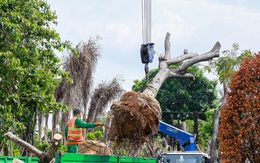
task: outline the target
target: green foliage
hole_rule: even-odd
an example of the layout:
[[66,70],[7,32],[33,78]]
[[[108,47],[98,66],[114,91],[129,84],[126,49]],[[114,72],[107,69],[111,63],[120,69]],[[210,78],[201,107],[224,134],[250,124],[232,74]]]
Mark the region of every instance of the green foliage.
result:
[[[158,93],[156,98],[159,102],[163,111],[178,112],[191,112],[195,111],[200,112],[205,112],[209,108],[215,108],[215,101],[217,97],[216,88],[217,82],[208,80],[203,74],[202,70],[201,70],[196,66],[192,66],[188,68],[186,73],[190,73],[196,75],[196,79],[194,80],[189,79],[185,78],[175,78],[166,80],[163,84]],[[144,90],[145,86],[145,79],[140,80],[134,80],[134,86],[132,87],[133,91],[138,91],[140,92]],[[159,69],[155,69],[150,71],[150,80],[152,80],[157,73]],[[168,113],[164,113],[163,116],[164,121],[169,122],[170,117]],[[207,117],[199,117],[204,119]],[[173,65],[171,68],[175,68]]]
[[61,42],[60,36],[55,30],[51,28],[51,25],[57,24],[56,20],[57,18],[56,14],[50,10],[50,6],[44,1],[31,0],[33,1],[22,0],[16,1],[2,0],[0,3],[0,81],[0,123],[0,141],[6,141],[2,135],[9,130],[13,130],[18,134],[26,131],[26,134],[32,133],[36,121],[35,114],[39,111],[49,112],[54,110],[67,108],[65,106],[56,102],[53,92],[54,92],[56,86],[55,79],[59,77],[68,78],[68,74],[60,69],[60,59],[55,55],[55,51],[61,51],[64,49],[71,49],[71,46],[69,42]]
[[199,131],[198,143],[200,146],[201,147],[205,150],[206,150],[208,146],[208,142],[212,139],[213,129],[214,115],[214,111],[215,110],[211,109],[205,112],[206,116],[206,120],[204,122],[203,120],[199,121],[199,126],[198,131],[199,129],[198,133]]
[[86,136],[87,139],[90,140],[102,140],[104,137],[103,132],[101,130],[97,130],[97,131],[87,133]]
[[50,148],[50,144],[48,143],[46,143],[42,141],[41,142],[37,142],[36,144],[36,148],[43,152],[48,152],[46,151]]
[[20,151],[20,149],[19,148],[15,148],[14,151],[14,156],[21,156]]
[[67,150],[67,145],[64,145],[60,144],[57,151],[58,152],[64,153],[67,152],[68,148]]
[[194,121],[192,120],[185,120],[187,131],[189,133],[193,133],[194,129]]

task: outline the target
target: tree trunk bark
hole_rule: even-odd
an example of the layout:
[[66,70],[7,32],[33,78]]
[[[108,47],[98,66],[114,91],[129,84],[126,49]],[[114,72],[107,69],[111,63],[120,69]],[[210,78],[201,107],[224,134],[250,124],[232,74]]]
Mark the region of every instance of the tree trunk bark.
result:
[[0,144],[0,155],[4,155],[2,153],[2,150],[4,145],[1,141]]
[[56,134],[58,130],[57,127],[59,117],[59,113],[60,113],[58,110],[56,111],[55,112],[53,115],[52,132],[51,138],[53,139],[54,135]]
[[[107,127],[105,127],[104,137],[104,141],[106,145],[108,141],[108,132],[109,128]],[[110,115],[111,117],[111,112],[109,110],[107,117],[106,124],[104,125],[109,126],[111,125],[111,119]]]
[[47,143],[48,135],[48,123],[49,119],[48,121],[49,117],[49,114],[47,114],[49,113],[45,114],[45,122],[44,135],[44,142]]
[[193,135],[195,135],[195,142],[198,142],[199,133],[198,132],[198,122],[199,114],[197,112],[193,112],[194,116],[194,124]]
[[[84,108],[83,111],[83,121],[87,122],[87,116],[88,110],[87,106],[89,99],[90,98],[82,98],[84,99],[83,108]],[[82,134],[84,139],[85,139],[86,135],[86,129],[85,131],[84,129]]]
[[25,141],[24,141],[13,134],[14,133],[9,132],[4,135],[9,139],[13,141],[18,145],[22,147],[30,152],[34,154],[40,159],[39,163],[48,163],[53,159],[58,148],[59,143],[62,138],[63,137],[59,134],[55,134],[53,140],[51,141],[51,145],[48,151],[45,153],[39,150],[35,147]]
[[220,115],[220,111],[216,110],[214,112],[214,119],[213,130],[213,134],[211,143],[210,152],[210,156],[212,163],[216,163],[220,162],[218,160],[218,143],[217,139],[218,135],[219,121]]
[[182,123],[182,130],[187,132],[187,128],[186,123],[184,120]]
[[[218,143],[217,139],[218,137],[220,116],[221,112],[219,110],[215,110],[214,113],[214,119],[213,130],[213,134],[211,143],[210,148],[210,156],[211,160],[213,163],[217,163],[219,162],[219,158]],[[222,100],[221,107],[223,107],[223,106],[226,101],[227,88],[227,84],[225,81],[223,84],[223,91],[224,89]]]
[[39,112],[38,117],[38,141],[40,142],[42,141],[41,137],[42,139],[42,128],[43,114],[42,112]]
[[9,150],[7,145],[4,145],[3,150],[4,156],[9,156]]
[[66,140],[65,133],[65,128],[68,122],[69,114],[70,111],[67,110],[62,113],[61,124],[61,133],[63,137],[62,141],[63,145]]

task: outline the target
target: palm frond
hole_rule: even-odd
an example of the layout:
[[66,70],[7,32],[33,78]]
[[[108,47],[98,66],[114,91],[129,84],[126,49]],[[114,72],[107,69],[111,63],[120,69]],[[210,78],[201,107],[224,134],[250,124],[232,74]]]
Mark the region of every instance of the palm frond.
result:
[[117,78],[115,78],[108,82],[105,81],[99,84],[96,89],[95,89],[91,99],[88,115],[88,117],[87,121],[89,122],[94,121],[103,113],[105,108],[108,106],[109,102],[110,102],[120,96],[124,91],[119,82],[121,80]]

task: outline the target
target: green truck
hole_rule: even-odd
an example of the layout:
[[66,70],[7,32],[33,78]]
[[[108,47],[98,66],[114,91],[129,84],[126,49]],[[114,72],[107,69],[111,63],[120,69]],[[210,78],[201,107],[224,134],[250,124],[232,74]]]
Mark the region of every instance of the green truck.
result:
[[[156,158],[135,157],[125,156],[118,156],[114,155],[110,156],[104,155],[80,154],[64,153],[65,154],[60,153],[56,153],[55,157],[55,161],[52,163],[210,163],[210,161],[207,155],[208,154],[197,152],[174,152],[172,153],[166,153],[161,155]],[[0,156],[0,163],[14,163],[16,158],[17,159],[18,159],[24,163],[37,163],[39,162],[39,158],[35,157],[24,156],[13,157],[15,156]]]
[[[154,158],[132,157],[128,156],[119,156],[111,155],[113,156],[99,155],[85,154],[81,154],[63,153],[65,154],[60,153],[56,153],[55,158],[55,162],[53,163],[156,163],[158,159]],[[0,163],[13,163],[17,159],[25,163],[37,163],[39,162],[39,158],[35,157],[23,156],[14,157],[16,156],[0,156]]]

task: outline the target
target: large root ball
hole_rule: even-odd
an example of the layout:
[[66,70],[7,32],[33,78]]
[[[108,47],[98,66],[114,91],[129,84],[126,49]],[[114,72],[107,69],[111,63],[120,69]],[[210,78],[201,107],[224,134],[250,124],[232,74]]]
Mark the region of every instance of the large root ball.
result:
[[135,92],[126,92],[121,98],[119,102],[114,102],[111,107],[112,111],[112,119],[111,128],[108,135],[109,140],[119,143],[127,139],[131,141],[129,142],[136,143],[143,143],[147,141],[149,135],[157,133],[158,129],[159,122],[162,114],[160,106],[157,100],[153,97],[149,95],[141,93]]

